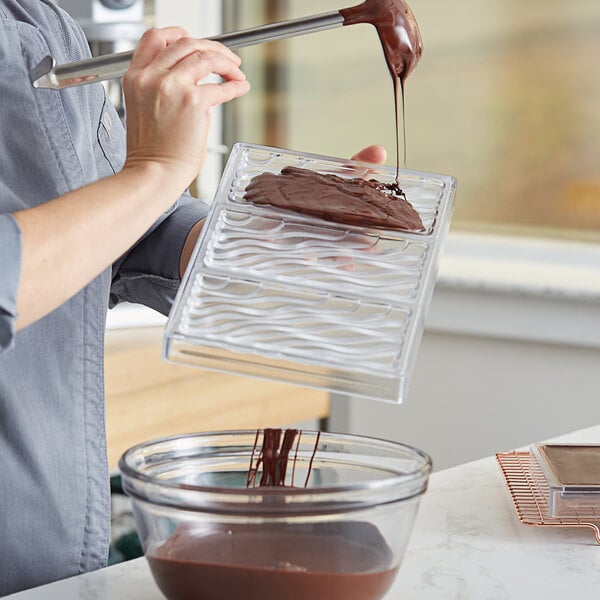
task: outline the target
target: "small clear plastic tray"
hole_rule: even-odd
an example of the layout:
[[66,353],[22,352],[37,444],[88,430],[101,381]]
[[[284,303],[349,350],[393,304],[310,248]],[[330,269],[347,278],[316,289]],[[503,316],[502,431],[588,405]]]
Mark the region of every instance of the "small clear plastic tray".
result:
[[548,512],[550,517],[576,517],[597,518],[600,513],[600,444],[534,444],[530,448],[532,454],[535,458],[548,484]]
[[394,402],[402,402],[421,338],[424,318],[433,292],[441,247],[449,227],[455,190],[454,177],[413,171],[402,171],[400,184],[408,199],[420,214],[425,230],[421,233],[345,225],[264,205],[254,205],[244,199],[244,190],[253,177],[264,172],[277,173],[289,165],[345,177],[366,177],[388,183],[394,182],[395,170],[342,159],[246,144],[236,144],[229,158],[208,217],[178,293],[165,330],[164,357],[171,361],[222,371],[292,383],[349,395]]

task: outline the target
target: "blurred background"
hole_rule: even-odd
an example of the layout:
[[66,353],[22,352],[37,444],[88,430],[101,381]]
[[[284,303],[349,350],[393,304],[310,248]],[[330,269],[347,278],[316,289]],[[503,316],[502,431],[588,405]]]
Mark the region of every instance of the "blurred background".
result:
[[[323,428],[396,440],[422,448],[430,454],[437,470],[600,423],[600,78],[596,61],[600,53],[600,5],[597,0],[454,0],[450,2],[410,0],[424,39],[423,60],[405,83],[407,168],[452,175],[459,181],[455,210],[406,403],[398,405],[332,396],[325,392],[168,364],[160,357],[165,318],[138,306],[122,306],[110,312],[106,338],[106,402],[109,463],[114,472],[113,558],[120,561],[140,554],[127,503],[119,493],[118,458],[129,446],[156,437],[192,431],[287,426]],[[390,166],[396,163],[393,89],[373,27],[356,25],[238,50],[253,90],[248,96],[213,111],[207,162],[192,191],[210,203],[232,144],[241,141],[345,158],[375,142],[387,146]],[[197,38],[348,7],[331,0],[58,0],[83,26],[95,54],[131,49],[148,26],[182,25]],[[105,84],[112,102],[124,114],[120,80]]]
[[[107,415],[111,466],[126,447],[152,437],[191,430],[282,425],[303,422],[332,429],[395,439],[421,447],[433,455],[436,468],[443,468],[600,422],[600,221],[600,79],[595,61],[600,54],[600,7],[597,0],[455,0],[451,2],[410,0],[424,39],[423,59],[406,83],[407,168],[453,175],[459,180],[455,211],[406,404],[399,406],[332,397],[324,393],[234,376],[217,375],[165,363],[159,358],[164,319],[138,309],[110,311],[107,335]],[[193,190],[210,202],[232,143],[241,141],[346,158],[372,142],[387,146],[391,166],[396,160],[392,86],[373,27],[356,25],[238,50],[253,88],[249,95],[213,112],[209,158]],[[63,0],[75,13],[87,5],[103,32],[80,16],[95,53],[137,43],[118,23],[135,14],[126,31],[140,31],[150,26],[182,25],[194,36],[201,37],[348,7],[331,0]],[[103,36],[110,44],[99,45],[93,38]],[[112,83],[111,98],[119,99]]]
[[[509,0],[456,0],[452,3],[411,0],[422,33],[425,50],[420,65],[407,80],[406,92],[407,168],[455,175],[459,182],[453,230],[596,242],[600,241],[600,81],[594,59],[600,53],[600,8],[595,0],[530,0],[526,3]],[[344,157],[367,144],[381,143],[389,150],[389,163],[394,165],[396,145],[392,88],[375,31],[370,25],[357,25],[238,50],[253,86],[253,93],[225,108],[225,119],[218,118],[213,137],[214,151],[241,141]],[[196,35],[210,35],[344,8],[335,0],[182,0],[173,4],[163,0],[58,0],[84,27],[94,55],[133,48],[146,26],[181,23]],[[106,84],[113,101],[123,113],[117,83]],[[204,191],[210,201],[211,186]]]
[[[486,0],[455,0],[451,2],[411,1],[425,44],[421,63],[409,78],[406,86],[407,166],[414,169],[452,174],[460,181],[453,228],[600,241],[600,79],[595,61],[600,52],[600,7],[596,0]],[[392,88],[373,27],[361,24],[239,51],[253,84],[253,93],[227,108],[226,135],[229,142],[239,139],[343,157],[368,143],[382,143],[390,150],[390,163],[396,158]],[[225,29],[235,29],[342,8],[337,0],[224,0]]]

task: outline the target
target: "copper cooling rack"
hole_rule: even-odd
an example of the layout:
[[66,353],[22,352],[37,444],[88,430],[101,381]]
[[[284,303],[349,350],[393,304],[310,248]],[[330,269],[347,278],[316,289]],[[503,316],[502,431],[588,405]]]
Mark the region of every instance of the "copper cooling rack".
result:
[[534,456],[529,452],[521,452],[513,451],[506,453],[498,453],[496,456],[513,500],[520,522],[526,525],[539,526],[568,527],[590,527],[594,532],[596,542],[600,545],[600,509],[587,508],[583,511],[574,511],[573,516],[563,517],[554,517],[549,515],[549,487],[543,473]]

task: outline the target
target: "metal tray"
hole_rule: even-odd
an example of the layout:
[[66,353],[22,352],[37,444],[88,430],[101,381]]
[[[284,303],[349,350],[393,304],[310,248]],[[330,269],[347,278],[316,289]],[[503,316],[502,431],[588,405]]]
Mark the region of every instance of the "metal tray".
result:
[[544,473],[532,452],[512,451],[495,454],[511,496],[519,519],[522,524],[532,526],[560,527],[564,528],[583,527],[592,529],[596,543],[600,545],[600,509],[590,506],[571,511],[569,515],[560,517],[552,514],[549,504],[549,486]]

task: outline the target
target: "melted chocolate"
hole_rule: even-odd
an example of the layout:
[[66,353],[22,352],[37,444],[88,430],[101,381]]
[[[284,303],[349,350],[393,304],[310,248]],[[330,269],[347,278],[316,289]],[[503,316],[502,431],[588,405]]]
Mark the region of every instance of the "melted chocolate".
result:
[[[164,595],[171,600],[381,600],[390,587],[399,568],[392,566],[393,554],[379,530],[372,524],[359,521],[308,522],[218,523],[206,522],[180,524],[165,543],[155,549],[149,548],[146,554],[153,576]],[[260,432],[256,435],[247,477],[247,487],[253,486],[262,466],[261,487],[286,487],[286,473],[290,459],[296,465],[301,432],[295,429],[264,429],[261,449],[256,456]],[[307,484],[320,438],[320,433],[316,436],[305,485]]]
[[400,173],[400,130],[399,87],[401,87],[404,140],[404,164],[406,164],[406,133],[404,113],[404,81],[417,64],[422,54],[422,40],[414,14],[404,0],[365,0],[362,4],[340,11],[346,25],[369,23],[375,26],[382,46],[388,68],[393,80],[394,87],[396,136],[396,179],[394,184],[386,185],[361,179],[345,179],[332,175],[322,175],[311,171],[289,167],[284,168],[280,175],[265,173],[254,178],[246,189],[245,198],[257,204],[266,204],[315,216],[331,221],[354,225],[423,231],[424,227],[418,214],[406,199],[399,185]]
[[397,573],[397,567],[391,567],[392,553],[377,528],[367,522],[342,522],[306,524],[221,524],[197,526],[181,525],[161,547],[147,555],[152,574],[163,594],[171,600],[379,600],[385,596]]
[[[258,473],[262,466],[262,473],[259,483],[259,487],[285,487],[290,452],[296,440],[296,448],[292,464],[292,474],[290,487],[294,487],[294,480],[298,449],[302,433],[295,429],[288,429],[284,432],[280,429],[265,429],[263,433],[263,440],[261,448],[255,462],[255,458],[260,431],[257,431],[246,482],[246,487],[255,487]],[[304,488],[308,485],[314,459],[320,439],[320,433],[318,431],[307,472]],[[283,443],[280,441],[283,432]]]
[[422,54],[422,42],[420,32],[414,14],[408,5],[402,0],[367,0],[361,4],[350,8],[339,10],[344,19],[344,25],[349,25],[361,23],[370,23],[376,28],[391,75],[404,81],[417,64]]
[[370,23],[376,28],[382,47],[387,65],[393,80],[396,120],[397,160],[397,172],[396,181],[399,181],[400,162],[399,139],[399,85],[402,92],[402,105],[404,140],[404,164],[406,164],[406,131],[404,113],[404,83],[407,77],[417,64],[421,56],[423,47],[420,32],[414,14],[404,0],[366,0],[362,4],[346,9],[340,10],[340,14],[344,17],[344,25],[349,25],[361,23]]
[[245,199],[256,204],[265,204],[314,216],[330,221],[353,225],[420,231],[425,229],[418,213],[403,195],[394,195],[398,188],[393,184],[389,186],[376,181],[359,178],[346,179],[330,174],[321,174],[311,170],[292,167],[284,167],[280,174],[264,173],[254,177],[246,188]]

